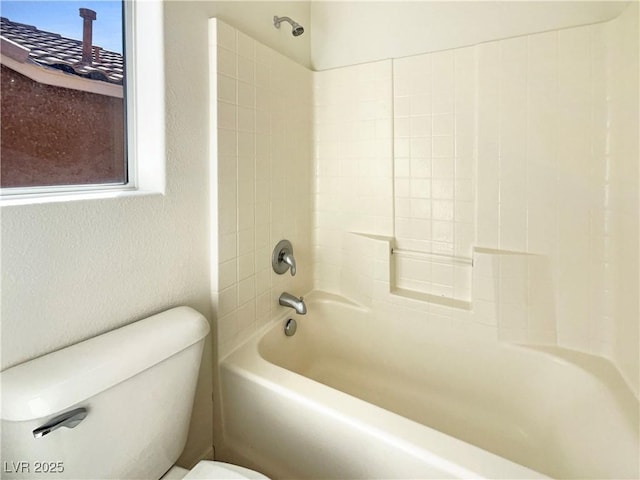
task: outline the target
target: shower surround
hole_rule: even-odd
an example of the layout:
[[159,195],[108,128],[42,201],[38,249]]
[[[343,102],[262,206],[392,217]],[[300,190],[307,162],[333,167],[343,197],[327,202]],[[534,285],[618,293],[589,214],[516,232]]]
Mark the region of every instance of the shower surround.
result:
[[[223,356],[285,309],[278,305],[278,298],[284,290],[299,297],[312,289],[312,181],[312,146],[311,142],[312,112],[312,72],[220,21],[211,20],[209,34],[211,98],[211,143],[211,185],[215,186],[212,207],[212,295],[218,321],[218,357]],[[289,239],[293,245],[298,266],[296,276],[277,275],[272,271],[271,256],[273,248],[281,239]]]
[[[392,284],[377,287],[407,291],[412,298],[449,298],[466,308],[444,308],[436,302],[432,314],[441,315],[445,326],[453,318],[461,329],[474,321],[496,330],[496,337],[517,342],[553,344],[611,358],[638,395],[638,139],[638,78],[637,5],[630,5],[620,17],[608,22],[497,41],[464,48],[314,73],[315,208],[314,243],[314,277],[316,289],[339,292],[354,284],[342,265],[349,262],[344,235],[351,231],[394,238]],[[475,301],[469,305],[473,246],[541,257],[534,267],[500,274],[506,280],[489,285],[502,297],[497,308],[492,304],[490,292],[475,292]],[[506,277],[525,275],[526,288],[516,288]]]
[[[211,184],[219,186],[213,204],[213,257],[212,288],[218,322],[217,349],[220,360],[284,313],[277,300],[283,290],[298,295],[316,290],[341,294],[376,312],[401,312],[425,319],[425,333],[468,334],[484,341],[558,346],[603,357],[612,362],[638,397],[638,96],[638,9],[633,3],[617,18],[608,22],[484,43],[468,47],[317,72],[311,72],[220,21],[210,21],[211,117]],[[269,266],[271,249],[283,237],[293,241],[299,269],[296,277],[274,275]],[[220,432],[215,444],[225,444]]]

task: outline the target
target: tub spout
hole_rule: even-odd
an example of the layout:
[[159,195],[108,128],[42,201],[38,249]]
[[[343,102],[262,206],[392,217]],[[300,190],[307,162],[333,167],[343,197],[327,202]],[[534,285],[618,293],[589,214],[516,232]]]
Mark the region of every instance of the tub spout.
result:
[[303,300],[303,297],[298,298],[284,291],[279,298],[279,305],[285,306],[293,308],[299,314],[303,315],[307,313],[306,306]]

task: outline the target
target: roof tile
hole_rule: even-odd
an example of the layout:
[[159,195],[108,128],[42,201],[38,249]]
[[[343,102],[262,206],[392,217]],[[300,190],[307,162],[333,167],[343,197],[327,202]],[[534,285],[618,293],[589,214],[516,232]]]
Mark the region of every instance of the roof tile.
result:
[[33,26],[15,22],[0,16],[0,35],[29,50],[29,60],[34,63],[49,68],[54,68],[86,78],[123,85],[124,60],[122,54],[101,49],[99,55],[100,61],[87,65],[82,64],[82,41],[63,37],[59,34],[40,30]]

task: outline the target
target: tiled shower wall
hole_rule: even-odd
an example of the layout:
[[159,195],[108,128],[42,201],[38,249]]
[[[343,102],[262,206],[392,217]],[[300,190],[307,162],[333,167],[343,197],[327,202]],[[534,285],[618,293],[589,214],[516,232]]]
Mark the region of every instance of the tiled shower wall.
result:
[[602,197],[606,200],[604,212],[605,221],[601,238],[604,254],[604,292],[593,292],[602,296],[613,332],[609,331],[613,342],[613,358],[634,387],[637,396],[640,392],[640,372],[638,346],[640,342],[640,297],[639,293],[640,263],[639,241],[640,195],[640,162],[638,106],[640,102],[639,95],[639,6],[635,2],[620,17],[609,24],[606,31],[609,48],[607,52],[607,82],[610,99],[609,112],[611,131],[606,157]]
[[470,300],[472,248],[474,244],[475,191],[476,91],[476,74],[475,48],[471,47],[403,58],[394,61],[393,69],[394,133],[394,164],[395,284],[397,288],[464,300]]
[[392,102],[390,94],[392,86],[392,61],[383,61],[314,73],[314,166],[315,170],[314,239],[314,276],[315,288],[339,293],[343,280],[341,267],[344,232],[353,231],[390,236],[393,232]]
[[474,151],[476,136],[476,74],[475,48],[471,47],[394,60],[393,72],[394,126],[395,229],[396,245],[400,249],[451,256],[470,258],[474,239]]
[[563,346],[596,353],[605,353],[609,349],[606,316],[602,314],[598,298],[590,294],[603,277],[603,262],[598,246],[602,210],[606,205],[599,186],[604,177],[600,168],[605,160],[603,141],[606,135],[606,105],[604,24],[600,24],[486,44],[478,47],[478,119],[477,182],[478,190],[477,243],[482,246],[540,254],[550,257],[552,268],[548,280],[555,288],[555,310],[558,342]]
[[[219,186],[213,204],[214,269],[211,281],[217,307],[219,356],[223,355],[280,311],[276,298],[284,290],[300,296],[313,288],[337,292],[364,292],[369,273],[382,283],[383,264],[373,263],[364,271],[346,268],[353,254],[353,242],[345,233],[352,231],[392,238],[398,247],[423,254],[468,259],[472,246],[535,254],[544,261],[519,291],[531,307],[531,298],[544,298],[544,315],[511,301],[509,307],[518,317],[508,327],[528,328],[543,325],[560,345],[613,358],[637,391],[638,279],[637,11],[635,6],[613,22],[488,43],[461,49],[312,73],[219,21],[212,30],[212,123],[219,134],[212,139],[211,184]],[[296,277],[274,275],[269,264],[272,247],[282,237],[293,241],[300,270]],[[458,328],[475,319],[500,328],[497,320],[450,310],[444,303],[431,308],[442,319],[454,319]],[[447,274],[452,292],[469,292],[470,277]],[[494,272],[495,278],[508,278],[505,272]]]
[[[211,124],[218,132],[212,136],[211,152],[212,220],[213,265],[211,282],[218,327],[218,356],[222,357],[283,309],[278,304],[278,297],[284,290],[298,296],[312,290],[311,234],[312,230],[311,114],[312,82],[310,71],[218,20],[210,20]],[[271,265],[271,253],[277,242],[285,238],[292,242],[298,266],[296,277],[274,274]]]
[[[339,264],[344,232],[353,231],[395,237],[396,245],[411,251],[468,258],[472,246],[542,255],[550,260],[543,277],[538,270],[524,295],[524,301],[550,289],[554,294],[545,309],[553,318],[545,319],[545,325],[555,325],[555,337],[559,345],[613,358],[637,391],[638,365],[638,156],[637,79],[638,75],[637,8],[635,4],[611,22],[538,34],[398,60],[345,68],[315,73],[315,164],[316,178],[314,250],[316,288],[340,292],[344,280]],[[540,321],[528,308],[514,310],[525,324]],[[450,275],[452,292],[469,279]],[[375,113],[366,108],[374,104],[380,107]],[[394,75],[382,82],[390,67]],[[390,149],[386,139],[393,138],[394,149]],[[369,84],[380,78],[376,88]],[[389,104],[394,114],[387,117]],[[370,75],[358,75],[370,68]]]

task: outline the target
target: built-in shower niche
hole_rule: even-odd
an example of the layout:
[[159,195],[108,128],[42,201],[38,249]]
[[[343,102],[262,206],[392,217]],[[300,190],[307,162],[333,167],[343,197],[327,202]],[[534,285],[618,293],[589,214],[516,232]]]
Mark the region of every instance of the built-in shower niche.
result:
[[556,333],[555,298],[549,258],[544,255],[478,247],[473,247],[473,258],[438,255],[391,248],[389,257],[390,291],[392,295],[451,308],[469,311],[478,323],[496,326],[499,340],[536,344],[556,344]]
[[472,270],[473,262],[472,258],[451,256],[407,250],[394,247],[391,251],[392,275],[392,293],[423,301],[469,310],[471,306],[472,294]]
[[375,304],[402,305],[412,310],[443,318],[471,321],[496,328],[498,340],[517,343],[553,345],[557,343],[556,288],[549,257],[545,255],[479,247],[472,247],[472,258],[428,254],[404,251],[396,247],[396,238],[363,233],[348,232],[343,237],[339,292],[365,306],[369,307]]

